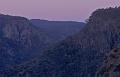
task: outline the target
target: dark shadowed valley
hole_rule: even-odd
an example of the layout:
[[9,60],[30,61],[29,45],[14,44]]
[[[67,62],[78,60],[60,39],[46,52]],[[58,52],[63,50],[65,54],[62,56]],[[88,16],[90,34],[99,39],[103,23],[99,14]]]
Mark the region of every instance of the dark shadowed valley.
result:
[[[74,21],[75,25],[76,28],[73,29],[74,25],[73,23],[70,23],[71,26],[69,30],[72,29],[69,33],[64,32],[68,30],[62,30],[63,27],[61,27],[62,33],[63,31],[63,34],[59,34],[60,30],[59,29],[55,31],[54,32],[56,35],[54,33],[54,37],[52,36],[53,32],[49,33],[49,30],[42,28],[40,28],[32,24],[31,21],[23,17],[15,16],[5,15],[1,14],[3,15],[0,15],[0,52],[1,50],[0,59],[0,70],[2,71],[4,69],[11,67],[11,65],[14,65],[23,63],[29,60],[30,60],[35,57],[39,57],[43,52],[45,50],[56,43],[57,42],[64,39],[66,37],[72,35],[77,32],[77,28],[79,31],[84,25],[83,23],[75,22]],[[56,39],[55,36],[57,37],[58,34],[60,37]],[[52,26],[49,24],[47,24],[47,26]],[[62,35],[64,35],[64,37],[63,39]],[[60,26],[58,23],[58,27]],[[60,25],[62,23],[61,21]],[[66,28],[68,29],[70,27]],[[55,26],[57,26],[56,24]],[[70,25],[66,25],[68,26]]]
[[[2,70],[0,75],[3,77],[118,77],[120,76],[119,61],[119,54],[120,32],[120,7],[115,7],[117,8],[113,8],[99,9],[93,12],[86,23],[86,26],[84,23],[74,22],[57,22],[37,20],[31,20],[31,22],[28,20],[24,18],[19,17],[7,16],[5,15],[1,16],[3,20],[0,23],[4,26],[1,26],[1,40],[0,42],[1,48],[2,55],[0,55],[0,60],[3,65],[8,68],[7,69],[3,71]],[[16,63],[22,63],[20,64],[14,65],[14,61]],[[54,36],[55,37],[50,37],[53,32]],[[2,56],[3,54],[8,56]],[[4,63],[4,61],[7,62],[8,63]],[[8,65],[13,65],[9,67]],[[40,54],[42,55],[38,55],[38,53]],[[34,56],[37,55],[37,57]],[[65,34],[64,36],[62,35]]]
[[120,5],[119,7],[120,1],[116,0],[0,0],[0,77],[120,77]]
[[49,37],[53,39],[53,41],[51,41],[51,42],[55,41],[53,42],[58,42],[63,40],[67,37],[75,34],[79,32],[85,25],[86,24],[82,22],[68,21],[50,21],[46,20],[34,19],[29,20],[36,26],[42,29],[47,33]]

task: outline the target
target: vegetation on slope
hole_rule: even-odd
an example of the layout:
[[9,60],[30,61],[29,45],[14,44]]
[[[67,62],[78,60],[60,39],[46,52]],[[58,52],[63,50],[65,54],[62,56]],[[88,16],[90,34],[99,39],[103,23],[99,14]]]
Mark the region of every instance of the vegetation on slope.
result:
[[101,68],[97,73],[96,77],[120,77],[120,45],[117,46],[117,47],[112,50],[110,54],[108,54],[107,59],[106,58]]
[[11,66],[12,65],[19,64],[28,60],[29,60],[39,54],[41,54],[41,50],[45,49],[49,44],[47,35],[40,29],[36,27],[27,19],[23,17],[14,16],[4,15],[0,15],[0,54],[1,52],[0,57],[0,70],[2,70]]
[[117,45],[120,41],[120,8],[110,8],[106,9],[100,9],[95,11],[90,17],[86,26],[77,34],[68,38],[55,46],[44,53],[44,59],[39,58],[28,63],[17,66],[17,68],[13,68],[9,70],[8,71],[5,75],[7,77],[48,77],[95,77],[95,73],[98,69],[102,63],[104,59],[105,54],[107,53]]

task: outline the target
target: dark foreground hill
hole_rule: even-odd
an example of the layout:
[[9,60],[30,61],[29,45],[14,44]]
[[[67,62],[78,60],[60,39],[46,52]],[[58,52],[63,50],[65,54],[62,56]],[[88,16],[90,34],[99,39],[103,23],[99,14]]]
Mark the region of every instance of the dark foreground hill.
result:
[[48,35],[49,37],[53,39],[54,42],[58,42],[65,39],[65,38],[78,32],[84,27],[85,23],[81,22],[69,21],[51,21],[36,19],[32,19],[31,22],[38,27],[42,28],[41,29],[45,30],[45,31]]
[[108,54],[107,58],[104,62],[101,68],[97,73],[96,77],[120,77],[120,45],[118,45],[118,46],[114,48],[110,54]]
[[[8,72],[4,74],[5,76],[6,77],[95,77],[95,73],[98,69],[102,63],[104,59],[105,54],[107,53],[117,45],[120,40],[120,8],[109,8],[107,9],[99,9],[94,12],[93,13],[90,17],[86,26],[77,34],[71,37],[70,37],[58,44],[54,47],[45,52],[43,57],[41,58],[39,58],[25,64],[19,65],[17,67],[13,67],[13,68],[7,71]],[[42,59],[43,58],[45,59]]]

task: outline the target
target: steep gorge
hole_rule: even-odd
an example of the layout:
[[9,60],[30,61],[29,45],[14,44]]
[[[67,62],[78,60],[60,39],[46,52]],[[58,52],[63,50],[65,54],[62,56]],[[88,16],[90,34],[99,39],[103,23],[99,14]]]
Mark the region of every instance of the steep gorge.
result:
[[39,58],[25,64],[19,65],[18,66],[14,68],[14,67],[6,72],[5,77],[47,77],[95,77],[95,74],[101,65],[104,59],[105,54],[110,52],[120,41],[120,8],[108,8],[106,9],[99,9],[94,12],[93,12],[88,21],[86,26],[77,34],[68,38],[60,43],[56,44],[55,47],[52,48],[45,52],[43,57],[45,58],[43,59]]

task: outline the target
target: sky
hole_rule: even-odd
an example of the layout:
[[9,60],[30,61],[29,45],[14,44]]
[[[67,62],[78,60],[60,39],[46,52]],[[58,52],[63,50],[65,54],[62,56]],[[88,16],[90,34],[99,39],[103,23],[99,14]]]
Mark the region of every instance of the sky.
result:
[[113,7],[118,6],[120,5],[120,0],[0,0],[0,13],[5,14],[13,15],[18,16],[22,16],[26,17],[30,19],[44,19],[58,21],[85,21],[90,16],[92,12],[99,8]]

